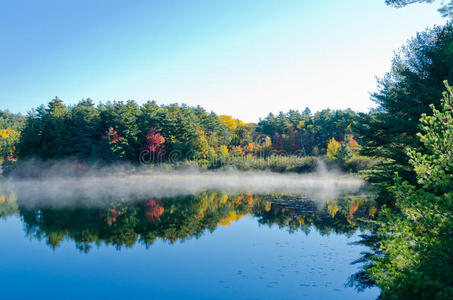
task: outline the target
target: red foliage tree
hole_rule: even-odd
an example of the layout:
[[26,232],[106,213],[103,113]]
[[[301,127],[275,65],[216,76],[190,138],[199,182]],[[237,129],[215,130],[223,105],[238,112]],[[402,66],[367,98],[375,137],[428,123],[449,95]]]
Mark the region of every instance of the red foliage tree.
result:
[[114,144],[119,141],[122,141],[123,139],[123,137],[120,137],[115,129],[111,127],[105,132],[105,135],[100,138],[105,139],[109,139],[107,140]]
[[151,127],[153,128],[150,128],[146,136],[146,147],[149,151],[154,152],[163,147],[164,142],[165,144],[165,139],[158,131],[155,127]]
[[154,200],[149,200],[148,202],[147,200],[145,211],[146,218],[147,218],[149,222],[153,223],[160,218],[160,217],[164,212],[164,207]]

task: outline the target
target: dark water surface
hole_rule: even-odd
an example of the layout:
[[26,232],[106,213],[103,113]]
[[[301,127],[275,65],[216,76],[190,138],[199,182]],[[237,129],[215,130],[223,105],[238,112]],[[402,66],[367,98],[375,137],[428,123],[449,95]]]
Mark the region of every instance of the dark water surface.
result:
[[374,204],[364,198],[352,196],[322,204],[316,204],[302,198],[294,197],[243,195],[228,195],[217,192],[207,192],[199,195],[167,199],[150,199],[134,202],[113,201],[101,207],[73,208],[25,207],[12,195],[2,195],[0,199],[0,232],[1,244],[0,293],[2,299],[219,299],[375,299],[379,292],[376,288],[359,293],[352,288],[345,287],[348,277],[357,271],[359,266],[350,263],[361,257],[360,252],[368,249],[350,243],[359,240],[359,234],[368,229],[358,219],[375,214]]

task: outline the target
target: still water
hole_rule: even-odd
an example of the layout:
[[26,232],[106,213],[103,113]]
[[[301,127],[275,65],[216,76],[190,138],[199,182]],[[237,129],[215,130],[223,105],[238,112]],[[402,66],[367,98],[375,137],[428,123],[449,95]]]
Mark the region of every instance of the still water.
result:
[[124,202],[112,200],[102,206],[92,207],[30,207],[21,205],[21,201],[11,194],[0,195],[0,238],[3,242],[0,251],[1,262],[0,283],[2,299],[212,299],[375,299],[380,292],[373,288],[360,293],[344,284],[360,267],[352,264],[367,248],[350,243],[360,240],[359,235],[367,230],[367,225],[359,220],[375,215],[376,210],[372,201],[360,196],[348,196],[318,204],[299,196],[240,194],[227,194],[219,192],[204,192],[196,195],[173,198],[151,199]]

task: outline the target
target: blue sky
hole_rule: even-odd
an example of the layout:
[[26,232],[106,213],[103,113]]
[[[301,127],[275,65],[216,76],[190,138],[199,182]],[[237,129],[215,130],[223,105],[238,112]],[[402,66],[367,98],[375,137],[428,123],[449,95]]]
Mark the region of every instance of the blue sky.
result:
[[355,110],[365,111],[373,106],[368,94],[376,88],[375,75],[381,75],[389,69],[393,52],[417,32],[435,24],[440,25],[445,23],[437,11],[435,5],[417,4],[401,9],[387,7],[384,0],[333,0],[313,1],[293,0],[221,1],[181,0],[151,1],[79,0],[75,1],[43,0],[38,1],[0,0],[0,108],[23,113],[58,96],[69,105],[89,96],[94,101],[122,100],[135,99],[139,104],[152,99],[161,104],[178,102],[201,106],[220,114],[229,114],[247,121],[255,121],[271,112],[309,107],[314,111],[329,107],[334,109],[350,107]]

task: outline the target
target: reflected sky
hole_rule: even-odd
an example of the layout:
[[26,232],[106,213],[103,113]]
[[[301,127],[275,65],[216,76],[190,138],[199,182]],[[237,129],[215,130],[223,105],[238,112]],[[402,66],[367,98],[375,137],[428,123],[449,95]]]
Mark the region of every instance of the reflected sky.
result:
[[[204,195],[174,199],[149,200],[134,207],[123,207],[120,215],[112,222],[111,208],[105,208],[102,212],[38,210],[19,209],[18,213],[0,219],[0,236],[4,242],[0,250],[2,265],[0,272],[0,283],[3,297],[10,299],[36,298],[40,299],[57,298],[75,299],[86,298],[120,299],[129,298],[172,299],[333,299],[372,299],[377,297],[378,289],[369,289],[362,293],[343,287],[349,276],[357,271],[358,266],[349,264],[359,257],[365,247],[348,244],[358,240],[361,230],[366,230],[356,221],[360,216],[369,214],[372,207],[367,201],[354,198],[338,201],[320,209],[300,200],[239,195],[222,198],[215,192]],[[157,237],[149,243],[138,237],[130,247],[112,243],[112,237],[103,231],[119,236],[132,234],[124,218],[133,223],[132,229],[140,235],[151,234]],[[88,233],[100,236],[98,245],[92,243],[88,251],[82,251],[75,244],[87,238]],[[166,239],[166,230],[171,233],[172,225],[181,238],[174,240]],[[199,234],[190,234],[191,225],[198,224],[195,220],[200,220]],[[48,239],[54,235],[58,236],[58,244],[52,245]],[[178,225],[181,220],[188,224],[187,228]]]

